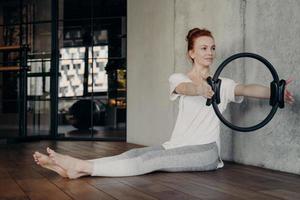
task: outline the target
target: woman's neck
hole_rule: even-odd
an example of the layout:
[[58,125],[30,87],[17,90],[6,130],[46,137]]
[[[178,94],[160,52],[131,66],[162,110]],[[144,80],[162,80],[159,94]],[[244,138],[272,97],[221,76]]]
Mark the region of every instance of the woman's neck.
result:
[[210,74],[210,70],[209,66],[204,66],[198,65],[194,63],[191,70],[188,73],[188,75],[193,76],[191,77],[201,78],[205,80],[207,79],[207,78]]

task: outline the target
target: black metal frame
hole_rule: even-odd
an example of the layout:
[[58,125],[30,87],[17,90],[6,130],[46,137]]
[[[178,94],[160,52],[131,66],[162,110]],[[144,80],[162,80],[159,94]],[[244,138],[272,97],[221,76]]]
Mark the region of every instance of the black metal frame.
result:
[[58,35],[58,11],[59,7],[58,4],[58,0],[52,0],[51,3],[51,15],[52,19],[51,30],[51,50],[52,48],[51,55],[51,66],[50,70],[51,74],[50,80],[51,84],[50,83],[51,103],[51,126],[50,131],[53,138],[57,138],[58,122],[58,78],[59,60],[59,56]]
[[[34,136],[27,136],[27,77],[32,77],[39,76],[41,73],[27,74],[26,67],[20,71],[20,78],[19,85],[21,93],[19,97],[25,99],[19,103],[20,112],[19,117],[19,137],[15,138],[6,138],[7,140],[16,141],[28,141],[44,139],[47,140],[68,140],[96,141],[126,141],[126,137],[120,137],[116,138],[112,137],[108,138],[96,138],[92,137],[88,138],[84,137],[62,137],[58,132],[58,104],[59,100],[58,96],[59,64],[59,40],[58,38],[59,22],[64,21],[72,21],[70,20],[60,20],[58,11],[59,5],[59,0],[51,0],[51,20],[28,21],[24,22],[22,12],[23,4],[23,0],[20,0],[20,23],[1,25],[0,26],[11,26],[20,25],[20,45],[23,44],[22,38],[23,36],[23,26],[27,26],[30,24],[40,24],[51,23],[51,63],[50,72],[47,72],[47,76],[50,76],[50,89],[51,97],[50,95],[51,114],[50,135],[46,136],[42,135]],[[22,65],[27,66],[28,59],[27,55],[21,60]],[[92,96],[92,100],[94,94],[87,92],[87,96]],[[28,34],[28,28],[25,27],[25,33]],[[28,43],[27,39],[28,37],[26,35],[26,44]],[[90,18],[88,19],[92,20],[95,18]],[[94,46],[92,43],[92,47]]]

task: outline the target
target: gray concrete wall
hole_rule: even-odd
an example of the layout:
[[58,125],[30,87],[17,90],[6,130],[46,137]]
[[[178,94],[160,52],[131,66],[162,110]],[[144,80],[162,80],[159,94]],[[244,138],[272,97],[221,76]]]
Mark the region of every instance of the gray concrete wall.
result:
[[[127,132],[128,141],[146,145],[160,144],[169,138],[174,124],[177,112],[177,104],[168,101],[168,86],[167,77],[174,72],[185,72],[191,65],[186,56],[186,46],[185,37],[188,30],[194,27],[205,27],[213,32],[217,47],[217,58],[211,72],[226,58],[235,53],[245,51],[257,53],[268,59],[277,70],[281,78],[286,79],[291,76],[296,79],[289,89],[295,93],[296,103],[278,111],[273,120],[263,128],[253,133],[240,133],[223,126],[221,135],[222,157],[226,160],[233,160],[237,162],[300,174],[300,130],[298,125],[300,108],[297,88],[300,84],[296,76],[299,71],[300,57],[298,45],[300,41],[299,35],[300,31],[300,2],[296,0],[280,1],[258,0],[164,0],[128,0],[128,128]],[[242,83],[257,83],[268,85],[272,78],[266,68],[258,62],[250,59],[242,59],[232,63],[223,71],[222,76],[228,77]],[[231,105],[225,113],[227,119],[238,125],[247,126],[256,124],[267,115],[270,109],[267,101],[246,98],[242,105]]]
[[[300,174],[300,130],[299,121],[300,117],[299,90],[300,83],[299,80],[300,51],[299,47],[300,41],[300,1],[296,0],[279,1],[257,0],[246,1],[245,12],[245,50],[262,55],[270,61],[276,69],[279,74],[280,78],[286,79],[292,77],[296,80],[288,88],[294,92],[296,101],[293,106],[287,105],[285,109],[279,110],[271,122],[265,127],[251,134],[246,134],[234,133],[234,139],[233,156],[235,161],[242,163],[253,165]],[[263,111],[271,109],[265,105],[258,105],[254,102],[250,102],[245,109],[235,111],[236,118],[248,122],[254,119],[261,119],[266,116]],[[270,76],[260,68],[246,63],[245,68],[247,76],[244,82],[269,82]]]
[[174,0],[128,0],[127,43],[127,64],[128,68],[127,77],[127,103],[127,141],[145,145],[152,145],[159,144],[167,140],[170,135],[172,126],[171,125],[175,116],[173,113],[173,105],[168,99],[168,77],[174,70]]

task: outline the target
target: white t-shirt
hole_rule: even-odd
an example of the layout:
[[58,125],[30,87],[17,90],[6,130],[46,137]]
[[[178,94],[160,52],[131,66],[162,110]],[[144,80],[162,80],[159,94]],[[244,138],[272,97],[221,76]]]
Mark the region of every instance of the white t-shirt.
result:
[[[164,143],[163,146],[165,149],[169,149],[183,146],[192,145],[206,144],[216,142],[220,153],[220,122],[214,111],[212,106],[206,106],[206,98],[202,96],[188,96],[180,94],[175,93],[175,89],[180,83],[187,82],[192,82],[192,80],[186,75],[182,73],[174,73],[169,77],[170,91],[170,100],[175,101],[179,96],[179,110],[175,126],[172,133],[170,140]],[[242,103],[243,97],[236,98],[234,94],[234,90],[237,83],[230,79],[226,78],[219,78],[222,80],[220,93],[221,103],[218,105],[221,113],[226,109],[228,103],[233,102]],[[217,168],[223,167],[223,163],[222,160]]]

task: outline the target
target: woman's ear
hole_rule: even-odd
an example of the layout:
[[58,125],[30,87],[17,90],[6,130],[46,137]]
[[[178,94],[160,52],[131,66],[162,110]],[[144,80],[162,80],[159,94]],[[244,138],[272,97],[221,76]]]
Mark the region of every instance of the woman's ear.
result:
[[195,57],[194,52],[193,50],[189,50],[188,53],[189,56],[193,61]]

